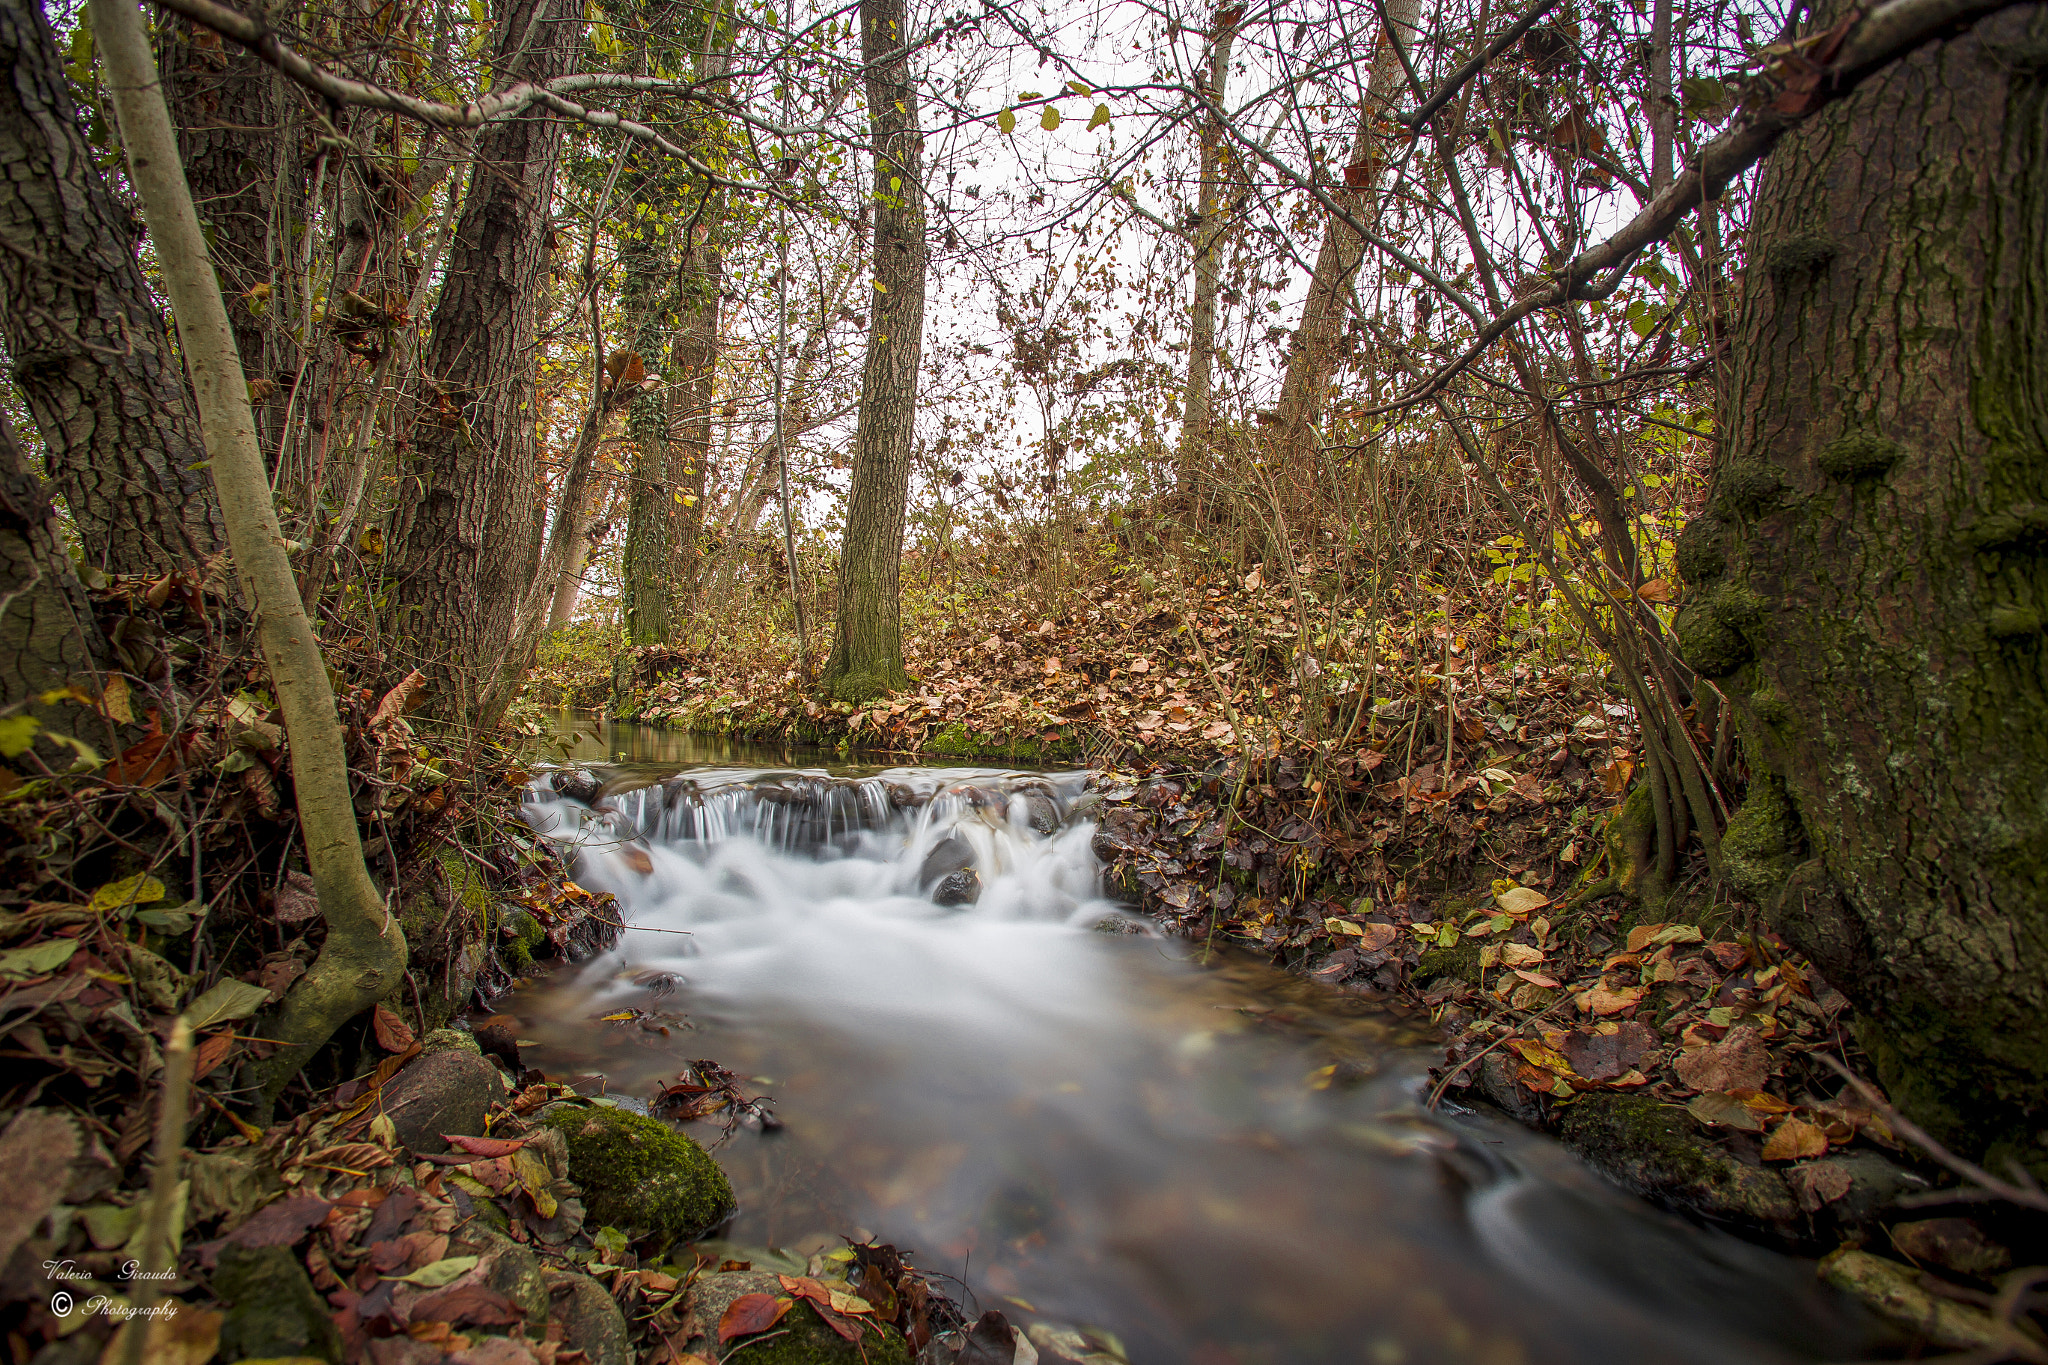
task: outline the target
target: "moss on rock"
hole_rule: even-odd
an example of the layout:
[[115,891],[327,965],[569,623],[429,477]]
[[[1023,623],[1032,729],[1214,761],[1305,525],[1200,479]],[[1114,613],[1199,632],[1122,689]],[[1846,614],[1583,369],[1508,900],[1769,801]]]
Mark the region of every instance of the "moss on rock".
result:
[[1559,1133],[1564,1141],[1603,1174],[1635,1193],[1708,1218],[1755,1230],[1788,1234],[1799,1220],[1799,1208],[1778,1172],[1744,1166],[1705,1137],[1686,1111],[1665,1105],[1649,1095],[1589,1091],[1567,1108]]
[[[773,1334],[732,1344],[731,1353],[746,1365],[906,1365],[910,1357],[905,1339],[891,1328],[865,1324],[858,1343],[847,1341],[834,1332],[808,1303],[798,1300],[775,1326]],[[691,1288],[684,1310],[684,1348],[709,1356],[717,1342],[717,1323],[731,1303],[748,1293],[788,1298],[776,1273],[765,1271],[715,1273],[700,1279]]]
[[1453,946],[1431,948],[1421,954],[1413,974],[1414,979],[1418,982],[1448,977],[1476,984],[1480,977],[1481,944],[1476,939],[1463,939]]
[[698,1143],[655,1119],[612,1106],[563,1105],[546,1111],[542,1122],[562,1133],[568,1145],[569,1178],[583,1189],[588,1221],[593,1225],[645,1228],[673,1240],[697,1238],[732,1214],[736,1203],[725,1173]]

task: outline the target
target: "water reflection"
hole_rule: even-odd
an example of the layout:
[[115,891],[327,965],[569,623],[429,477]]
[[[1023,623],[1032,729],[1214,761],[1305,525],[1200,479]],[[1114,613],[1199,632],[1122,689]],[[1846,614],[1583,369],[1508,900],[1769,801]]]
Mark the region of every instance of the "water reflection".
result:
[[[1079,777],[1027,777],[972,770],[887,771],[854,792],[821,780],[702,768],[673,781],[625,783],[587,805],[537,791],[528,815],[553,838],[583,845],[578,877],[619,896],[632,926],[616,952],[520,992],[508,1004],[534,1064],[557,1076],[601,1074],[613,1093],[645,1097],[693,1057],[715,1058],[773,1094],[785,1133],[740,1132],[717,1151],[743,1201],[731,1239],[806,1250],[870,1232],[967,1281],[986,1306],[1114,1331],[1137,1362],[1343,1362],[1784,1361],[1855,1357],[1869,1347],[1856,1318],[1814,1287],[1812,1267],[1676,1223],[1614,1193],[1551,1143],[1513,1127],[1421,1113],[1424,1023],[1243,960],[1197,968],[1184,944],[1090,931],[1115,910],[1099,897]],[[930,898],[935,852],[963,840],[981,880],[976,904],[947,910]],[[684,1012],[688,1022],[598,1022],[629,1007]],[[661,999],[634,979],[655,968],[682,979]],[[790,818],[790,806],[866,815]]]

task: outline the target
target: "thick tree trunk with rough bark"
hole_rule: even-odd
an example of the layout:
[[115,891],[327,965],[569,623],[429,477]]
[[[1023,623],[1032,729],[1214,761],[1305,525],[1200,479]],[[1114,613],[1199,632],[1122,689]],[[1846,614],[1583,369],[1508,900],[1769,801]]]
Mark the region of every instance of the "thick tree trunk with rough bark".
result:
[[2048,6],[2010,8],[1905,60],[1786,138],[1769,158],[1755,209],[1734,356],[1720,414],[1726,452],[1707,511],[1681,537],[1680,564],[1690,587],[1678,631],[1688,661],[1734,700],[1757,775],[1721,846],[1724,870],[1864,1013],[1860,1035],[1897,1103],[1946,1141],[2044,1164],[2048,1156],[2048,722]]
[[115,203],[96,167],[66,83],[61,58],[41,6],[26,0],[0,0],[0,211],[0,327],[19,386],[41,435],[48,472],[71,512],[91,562],[116,572],[148,574],[198,562],[222,548],[225,535],[204,464],[197,419],[162,318],[149,293],[134,254],[139,228]]
[[[1199,125],[1199,178],[1197,217],[1192,236],[1194,283],[1190,318],[1189,361],[1182,402],[1183,418],[1176,452],[1177,484],[1182,495],[1192,495],[1199,478],[1206,471],[1213,405],[1212,388],[1218,298],[1221,278],[1221,240],[1226,217],[1223,207],[1225,156],[1224,136],[1213,114],[1205,110]],[[1209,51],[1208,96],[1220,105],[1225,92],[1236,19],[1225,20],[1227,9],[1242,15],[1242,7],[1219,4]]]
[[[67,700],[44,706],[36,700],[41,694],[75,684],[96,692],[98,634],[85,593],[74,574],[53,510],[5,415],[0,415],[0,715],[29,714],[45,733],[75,734],[105,754],[109,727]],[[63,752],[45,747],[39,757],[59,770],[69,765]]]
[[840,564],[834,644],[821,678],[827,691],[844,700],[861,700],[909,686],[901,651],[899,577],[915,419],[926,293],[927,246],[922,181],[922,144],[915,85],[905,47],[910,39],[904,0],[863,0],[859,8],[874,162],[873,289],[852,476]]
[[165,98],[178,133],[179,151],[225,297],[243,371],[252,384],[251,398],[261,448],[274,464],[295,376],[296,349],[275,324],[285,302],[276,295],[289,276],[281,267],[293,241],[290,225],[304,214],[295,102],[281,98],[281,77],[255,54],[202,28],[175,20],[166,25],[162,47]]
[[[1301,320],[1290,344],[1278,414],[1287,456],[1285,467],[1299,480],[1309,452],[1314,448],[1322,412],[1365,243],[1345,221],[1332,217],[1326,222]],[[1331,197],[1363,222],[1374,218],[1377,206],[1367,193],[1378,182],[1380,131],[1387,106],[1403,89],[1403,70],[1396,50],[1384,32],[1366,83],[1348,162],[1340,172],[1341,184],[1331,187]],[[1387,0],[1385,21],[1412,44],[1420,6],[1419,0]]]
[[671,429],[678,437],[676,483],[683,500],[676,510],[674,596],[686,608],[695,603],[699,586],[705,512],[703,500],[712,458],[724,264],[719,238],[723,216],[723,197],[719,194],[705,207],[701,240],[690,245],[683,274],[680,326],[674,342],[674,378],[669,419]]
[[[549,286],[550,209],[562,142],[561,121],[539,109],[488,127],[478,138],[475,169],[432,320],[424,377],[407,422],[412,447],[391,537],[392,631],[401,659],[428,672],[434,686],[432,708],[443,717],[471,724],[493,723],[511,697],[523,659],[514,637],[521,606],[536,571],[543,509],[536,494],[535,345]],[[501,23],[494,47],[499,83],[551,80],[567,72],[582,32],[582,8],[571,0],[518,0]]]

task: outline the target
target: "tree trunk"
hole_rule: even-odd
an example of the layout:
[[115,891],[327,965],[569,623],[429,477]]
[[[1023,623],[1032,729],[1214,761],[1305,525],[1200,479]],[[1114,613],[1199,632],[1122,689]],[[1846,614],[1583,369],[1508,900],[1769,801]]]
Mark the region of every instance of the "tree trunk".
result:
[[[1313,450],[1341,334],[1365,243],[1349,225],[1334,217],[1327,220],[1300,322],[1290,344],[1278,414],[1287,456],[1283,465],[1297,481],[1302,477],[1309,452]],[[1404,88],[1404,72],[1392,40],[1383,30],[1359,109],[1358,122],[1340,185],[1332,187],[1331,197],[1363,222],[1375,217],[1378,203],[1366,194],[1378,181],[1378,130],[1388,103]],[[1387,0],[1386,25],[1404,31],[1403,43],[1412,43],[1420,7],[1419,0]]]
[[1683,533],[1678,561],[1691,587],[1678,632],[1687,660],[1735,701],[1756,780],[1723,839],[1723,872],[1864,1011],[1860,1033],[1895,1101],[1943,1140],[2044,1163],[2048,1155],[2048,798],[2048,246],[2048,7],[2010,8],[1864,82],[1855,95],[1784,138],[1767,163],[1755,207],[1734,354],[1720,419],[1727,455],[1705,515]]
[[859,8],[874,161],[873,289],[852,475],[840,564],[834,645],[821,677],[827,691],[843,700],[862,700],[908,686],[901,650],[899,579],[924,324],[927,257],[917,93],[908,58],[908,25],[904,0],[862,0]]
[[[77,736],[105,753],[107,726],[93,724],[87,711],[67,700],[44,706],[36,700],[41,694],[77,683],[95,693],[97,631],[89,603],[64,550],[61,532],[42,486],[4,416],[0,414],[0,717],[28,714],[38,722],[39,732]],[[40,755],[53,769],[69,767],[65,753],[48,748]]]
[[705,512],[703,501],[713,449],[716,376],[720,347],[721,295],[724,285],[724,263],[719,238],[723,217],[723,195],[715,193],[705,209],[701,226],[702,238],[689,247],[684,266],[681,323],[674,344],[675,383],[671,390],[670,429],[679,435],[678,491],[683,500],[676,510],[674,597],[680,605],[693,606],[698,593]]
[[[1183,496],[1193,496],[1198,478],[1205,472],[1213,404],[1211,390],[1218,296],[1220,291],[1220,248],[1225,216],[1223,210],[1224,138],[1213,114],[1205,109],[1199,124],[1200,177],[1197,218],[1192,237],[1195,279],[1190,320],[1189,359],[1183,402],[1183,418],[1176,458],[1178,487]],[[1218,4],[1210,46],[1210,67],[1204,90],[1220,105],[1225,92],[1236,19],[1225,22],[1225,5]],[[1242,6],[1229,6],[1241,15]]]
[[185,180],[141,16],[133,0],[90,0],[108,86],[122,126],[131,175],[149,220],[201,414],[208,465],[219,494],[238,578],[255,621],[266,666],[285,720],[300,833],[326,933],[317,957],[273,1013],[261,1018],[256,1035],[281,1046],[251,1068],[263,1111],[340,1025],[402,984],[407,958],[405,937],[366,870],[351,792],[342,731],[325,662],[301,601],[279,528],[229,321]]
[[78,119],[52,32],[39,4],[26,0],[0,0],[0,64],[8,73],[0,99],[0,263],[0,326],[18,384],[41,435],[47,471],[70,510],[89,558],[115,573],[159,573],[208,558],[224,543],[219,509],[206,477],[197,420],[164,325],[135,259],[136,227],[110,195]]
[[[476,167],[433,318],[422,383],[408,420],[412,449],[391,534],[392,629],[398,655],[433,679],[436,713],[472,726],[493,724],[514,691],[522,658],[513,636],[535,571],[543,511],[536,496],[535,349],[549,291],[550,211],[562,140],[561,122],[542,109],[485,128],[477,140]],[[495,40],[493,64],[501,82],[552,80],[567,72],[582,32],[581,7],[570,0],[518,0],[504,17]]]
[[290,225],[303,217],[296,103],[279,97],[278,74],[253,52],[182,20],[172,20],[164,30],[164,95],[177,129],[180,156],[228,306],[238,352],[252,388],[251,402],[265,459],[275,464],[296,367],[296,349],[276,326],[284,301],[278,295],[293,273],[280,267],[291,242]]
[[[668,398],[658,391],[632,398],[625,422],[634,447],[622,568],[622,602],[627,643],[634,645],[667,644],[671,637],[672,572],[675,553],[676,509],[670,455]],[[646,363],[667,350],[669,290],[664,286],[672,263],[653,241],[644,236],[649,220],[635,214],[631,236],[620,246],[626,276],[621,299],[629,320],[632,351]],[[648,180],[643,179],[635,207],[645,203]]]

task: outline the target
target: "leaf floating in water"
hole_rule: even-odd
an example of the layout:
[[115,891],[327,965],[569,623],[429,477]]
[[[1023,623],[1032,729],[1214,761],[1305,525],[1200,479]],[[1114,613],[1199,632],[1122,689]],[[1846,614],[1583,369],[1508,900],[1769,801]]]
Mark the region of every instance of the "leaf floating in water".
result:
[[652,874],[653,868],[652,859],[646,850],[636,846],[629,845],[622,848],[619,853],[620,860],[634,872],[644,875]]
[[640,973],[633,980],[633,985],[650,991],[655,998],[660,999],[672,994],[682,982],[682,978],[671,972],[656,970]]

